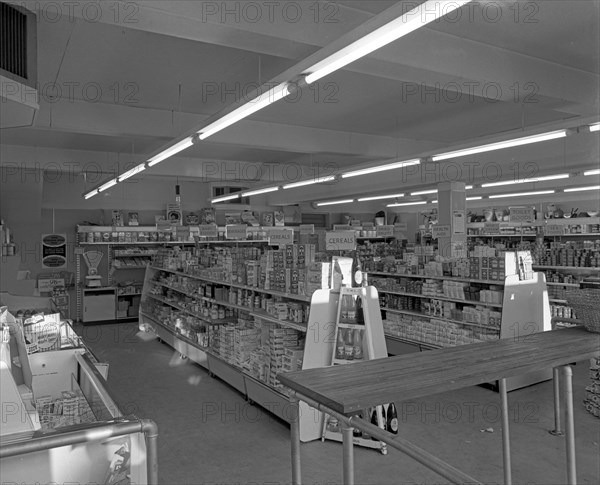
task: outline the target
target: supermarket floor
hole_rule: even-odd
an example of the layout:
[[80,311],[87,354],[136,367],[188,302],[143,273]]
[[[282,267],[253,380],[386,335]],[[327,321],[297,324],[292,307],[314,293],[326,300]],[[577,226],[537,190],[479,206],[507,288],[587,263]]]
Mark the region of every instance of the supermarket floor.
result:
[[[161,484],[230,484],[277,485],[291,483],[289,426],[266,411],[245,401],[241,394],[216,378],[209,377],[205,369],[181,358],[171,348],[146,334],[138,332],[137,323],[76,327],[86,343],[101,361],[109,363],[109,386],[124,413],[154,420],[159,428],[159,476]],[[401,432],[404,437],[484,483],[503,483],[499,395],[483,387],[473,387],[412,402],[397,403]],[[518,484],[552,485],[566,483],[565,439],[547,433],[554,425],[552,382],[546,382],[509,393],[513,472],[513,483]],[[374,450],[355,447],[355,484],[438,484],[447,482],[415,461],[392,448],[386,457]],[[600,420],[587,413],[582,404],[585,386],[589,383],[589,361],[574,366],[574,388],[578,484],[600,484]],[[308,485],[341,484],[341,443],[316,441],[302,445],[303,483]]]

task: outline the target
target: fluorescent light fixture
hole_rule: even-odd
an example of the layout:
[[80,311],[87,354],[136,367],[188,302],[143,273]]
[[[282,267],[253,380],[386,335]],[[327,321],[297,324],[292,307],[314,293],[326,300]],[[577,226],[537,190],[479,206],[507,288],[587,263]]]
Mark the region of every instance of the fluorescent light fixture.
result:
[[358,202],[370,201],[374,200],[378,200],[392,198],[404,197],[405,193],[401,193],[399,194],[380,196],[376,196],[361,198],[358,199]]
[[318,206],[324,206],[340,204],[350,203],[354,202],[354,199],[347,199],[345,200],[332,201],[326,202],[321,202],[315,204]]
[[398,203],[392,204],[388,204],[387,207],[393,207],[406,206],[419,205],[423,205],[427,203],[427,201],[417,201],[415,202]]
[[203,140],[242,119],[283,98],[290,94],[290,83],[284,82],[260,94],[260,95],[244,104],[221,118],[198,131],[200,140]]
[[125,172],[117,177],[119,182],[121,182],[141,172],[146,169],[146,165],[145,163],[141,163],[135,167]]
[[215,203],[222,202],[226,201],[231,200],[237,199],[240,195],[240,193],[235,193],[237,194],[232,194],[225,196],[219,197],[211,200],[211,203]]
[[495,198],[516,197],[524,196],[537,195],[551,194],[555,193],[555,190],[547,190],[545,191],[540,191],[528,192],[518,193],[500,194],[490,195],[489,197],[490,199]]
[[595,132],[600,130],[600,122],[596,122],[598,123],[590,124],[589,126],[590,132]]
[[516,180],[511,180],[495,182],[490,183],[482,184],[482,188],[499,186],[516,184],[527,183],[534,183],[536,182],[553,180],[569,178],[569,174],[558,174],[554,175],[546,176]]
[[432,203],[435,204],[439,203],[438,202],[438,200],[429,201]]
[[272,187],[260,189],[255,190],[242,193],[242,197],[246,197],[256,195],[272,192],[277,191],[279,190],[279,186],[275,186],[277,187]]
[[306,82],[310,84],[364,56],[437,19],[452,12],[470,0],[460,0],[449,2],[434,0],[425,2],[412,10],[384,25],[331,55],[307,69],[304,73]]
[[98,189],[95,189],[91,191],[84,195],[84,197],[86,200],[98,194]]
[[98,187],[98,192],[101,192],[108,189],[108,188],[112,187],[117,184],[117,179],[115,178]]
[[465,188],[465,190],[470,190],[474,188],[474,186],[472,185],[466,185]]
[[420,164],[420,159],[415,159],[411,160],[392,163],[363,169],[349,172],[342,174],[341,177],[345,178],[363,175],[389,170],[401,168],[408,166],[416,165]]
[[421,195],[425,195],[437,193],[439,191],[436,189],[432,189],[434,190],[422,190],[424,191],[411,192],[411,196]]
[[283,189],[287,189],[299,187],[314,184],[332,181],[335,180],[335,176],[327,176],[325,177],[315,178],[289,184],[283,186]]
[[595,185],[597,186],[592,186],[580,187],[564,189],[564,192],[575,192],[593,190],[600,190],[600,185]]
[[464,156],[491,151],[512,147],[545,141],[565,137],[567,134],[567,129],[555,131],[499,142],[443,153],[431,157],[433,162]]
[[596,175],[600,175],[600,169],[596,169],[594,170],[585,171],[584,173],[584,176]]
[[466,200],[467,201],[477,200],[481,200],[482,198],[482,196],[475,196],[471,197],[467,197]]
[[148,166],[151,167],[189,147],[193,145],[192,137],[189,137],[180,141],[174,145],[161,152],[148,160]]

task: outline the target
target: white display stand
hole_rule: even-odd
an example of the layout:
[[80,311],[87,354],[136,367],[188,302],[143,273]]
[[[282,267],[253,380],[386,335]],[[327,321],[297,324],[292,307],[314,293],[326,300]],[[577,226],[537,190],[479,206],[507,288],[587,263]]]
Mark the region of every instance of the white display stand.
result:
[[[337,307],[334,343],[337,346],[339,332],[344,328],[352,330],[358,329],[363,330],[362,346],[363,356],[361,361],[387,357],[387,352],[377,292],[375,287],[365,287],[351,288],[343,287],[340,291],[340,300]],[[350,324],[341,322],[342,298],[346,295],[362,299],[364,319],[363,324],[352,323]],[[386,444],[377,440],[366,439],[355,435],[352,442],[356,445],[380,450],[383,454],[387,454]],[[322,428],[322,438],[342,442],[343,440],[341,430],[332,430],[328,428],[332,418],[326,414]],[[331,360],[331,365],[349,365],[356,361],[337,358],[335,350]],[[376,411],[378,426],[385,430],[385,423],[381,406],[377,406]],[[377,335],[378,331],[372,332],[378,326],[381,330],[381,338],[374,338],[373,333]],[[368,415],[363,417],[368,420]]]
[[[500,339],[511,339],[524,341],[533,334],[540,332],[551,330],[551,314],[545,276],[543,272],[534,272],[531,279],[519,280],[519,275],[509,275],[505,279],[502,319],[500,334]],[[545,369],[540,371],[506,379],[507,392],[543,381],[552,379],[552,369]]]

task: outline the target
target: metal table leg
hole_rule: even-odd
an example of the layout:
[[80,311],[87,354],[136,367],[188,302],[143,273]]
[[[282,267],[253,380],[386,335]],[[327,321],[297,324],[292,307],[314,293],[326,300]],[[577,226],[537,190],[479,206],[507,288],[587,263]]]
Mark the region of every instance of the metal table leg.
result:
[[502,424],[503,461],[504,467],[504,479],[505,485],[512,485],[512,473],[511,466],[510,445],[509,422],[508,397],[507,396],[506,379],[499,379],[499,390],[501,398]]
[[300,444],[300,413],[299,400],[294,396],[290,396],[289,400],[292,411],[290,424],[291,436],[291,448],[292,470],[292,485],[301,485],[301,467]]
[[566,416],[565,423],[566,444],[568,484],[572,485],[576,484],[576,467],[575,444],[574,417],[573,401],[572,378],[572,368],[568,365],[563,366],[564,380],[564,392]]
[[340,422],[343,440],[343,481],[344,485],[354,485],[354,474],[353,439],[353,428],[345,422]]
[[560,368],[553,368],[553,379],[554,401],[554,413],[555,425],[553,430],[549,431],[552,434],[556,436],[564,436],[561,423],[560,396]]

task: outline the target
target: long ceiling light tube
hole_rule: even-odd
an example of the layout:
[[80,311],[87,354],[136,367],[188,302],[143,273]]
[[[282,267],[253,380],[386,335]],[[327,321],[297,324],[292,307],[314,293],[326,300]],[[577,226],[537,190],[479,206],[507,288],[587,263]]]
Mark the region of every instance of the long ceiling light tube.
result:
[[93,190],[85,194],[84,195],[84,199],[86,199],[86,200],[98,194],[98,189],[93,189]]
[[405,196],[404,192],[399,194],[387,195],[382,196],[378,196],[366,197],[357,199],[358,202],[362,202],[369,201],[385,199],[394,198],[398,198],[403,197]]
[[319,202],[315,205],[319,207],[324,206],[341,204],[350,203],[354,202],[354,199],[346,199],[344,200],[331,201],[323,202]]
[[483,199],[482,198],[482,196],[474,196],[472,197],[466,197],[466,201],[479,200]]
[[122,182],[127,179],[145,170],[146,168],[146,163],[141,163],[135,167],[123,173],[117,177],[118,181],[118,182]]
[[567,130],[565,129],[555,131],[529,136],[484,145],[438,154],[431,157],[432,161],[436,162],[453,158],[492,151],[512,147],[520,146],[528,144],[561,138],[567,136]]
[[235,193],[237,194],[228,195],[220,197],[215,198],[211,200],[211,203],[215,203],[227,201],[232,200],[239,198],[240,194],[241,193]]
[[199,139],[203,140],[229,126],[273,103],[284,98],[290,94],[290,89],[291,83],[284,82],[268,90],[229,113],[198,131]]
[[594,186],[590,186],[580,187],[570,188],[564,189],[564,192],[575,192],[593,190],[600,190],[600,185],[596,185]]
[[590,132],[595,132],[600,130],[600,122],[596,122],[598,123],[590,124],[589,127]]
[[339,69],[355,61],[433,21],[452,12],[471,0],[448,1],[442,0],[429,0],[401,16],[382,26],[329,56],[304,71],[306,83],[310,84]]
[[555,180],[569,178],[569,174],[557,174],[555,175],[543,176],[539,177],[529,178],[518,180],[510,180],[495,182],[485,183],[480,186],[483,188],[524,183],[533,183],[537,182]]
[[428,203],[428,201],[417,201],[415,202],[398,203],[392,204],[387,204],[387,207],[393,207],[406,206],[419,205],[423,205]]
[[148,166],[151,167],[180,152],[193,145],[193,139],[191,136],[182,140],[149,159],[148,160]]
[[342,178],[346,178],[380,172],[383,171],[396,169],[420,164],[421,163],[420,159],[414,159],[410,160],[372,167],[349,172],[345,173],[341,175]]
[[118,182],[117,178],[113,178],[115,179],[112,179],[98,187],[98,192],[101,192],[108,189],[109,188],[115,186]]
[[541,191],[527,192],[519,193],[499,194],[489,195],[490,200],[491,199],[496,198],[515,197],[537,195],[554,194],[556,190],[544,190],[546,191]]
[[411,192],[410,196],[424,195],[433,194],[438,192],[438,190],[436,189],[432,189],[428,190],[424,190],[422,191]]
[[289,189],[308,185],[320,183],[327,182],[335,180],[336,176],[327,176],[325,177],[315,178],[289,184],[283,186],[283,189]]
[[593,170],[585,171],[584,174],[584,176],[599,175],[600,175],[600,169],[595,169]]
[[267,193],[278,191],[280,187],[278,186],[274,186],[276,187],[271,187],[254,190],[242,193],[242,197],[246,197]]

